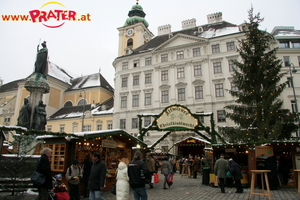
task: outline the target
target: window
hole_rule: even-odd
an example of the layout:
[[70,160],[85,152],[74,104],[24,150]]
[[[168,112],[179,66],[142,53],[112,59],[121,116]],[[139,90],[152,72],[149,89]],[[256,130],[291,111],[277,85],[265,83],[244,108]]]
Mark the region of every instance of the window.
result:
[[280,42],[280,44],[279,48],[291,48],[289,46],[289,42]]
[[217,121],[220,122],[226,122],[225,113],[225,111],[223,110],[218,110],[217,113]]
[[133,85],[139,85],[139,75],[134,75],[133,78]]
[[220,84],[215,84],[215,87],[216,97],[223,97],[224,96],[223,85],[222,83],[218,83]]
[[128,69],[128,62],[123,62],[122,65],[122,70]]
[[145,93],[145,105],[151,105],[151,93]]
[[238,88],[234,82],[231,82],[231,90],[234,91],[238,91]]
[[72,126],[72,129],[73,133],[78,132],[78,123],[74,122]]
[[200,56],[200,48],[193,48],[193,57]]
[[121,96],[121,108],[127,108],[127,96]]
[[[199,116],[199,118],[198,116],[199,120],[203,125],[204,121],[204,116]],[[199,113],[205,113],[203,112],[196,112]]]
[[299,42],[296,42],[292,43],[293,48],[300,48],[300,43]]
[[291,77],[287,77],[287,82],[288,80],[287,84],[289,88],[293,87],[292,78]]
[[47,125],[47,131],[50,132],[52,131],[52,125]]
[[228,42],[226,43],[227,47],[227,51],[234,50],[235,50],[235,45],[233,41],[232,42]]
[[139,60],[135,60],[134,59],[133,64],[134,69],[135,67],[139,67]]
[[296,104],[294,100],[291,100],[291,104],[292,112],[295,113],[296,111]]
[[128,85],[128,77],[123,77],[122,80],[122,87],[127,87]]
[[290,61],[289,56],[283,56],[284,64],[284,66],[290,66]]
[[152,58],[150,57],[146,58],[145,59],[145,65],[151,65],[152,63]]
[[144,127],[146,127],[150,125],[151,123],[151,117],[144,117]]
[[222,71],[221,62],[215,62],[214,64],[213,62],[213,67],[215,75],[217,73],[222,73]]
[[215,44],[217,45],[212,45],[212,53],[215,53],[220,52],[219,44]]
[[84,99],[81,99],[78,103],[77,105],[79,106],[84,105],[88,104],[86,103],[88,102]]
[[161,71],[161,80],[164,81],[168,80],[168,70],[163,70],[165,71]]
[[132,46],[133,46],[133,39],[131,38],[127,40],[127,47]]
[[169,94],[168,90],[165,90],[161,92],[162,96],[162,103],[168,103],[169,101]]
[[162,54],[161,57],[161,62],[167,62],[168,60],[168,54]]
[[201,66],[202,65],[194,65],[194,76],[198,76],[202,75]]
[[152,77],[151,73],[147,73],[146,75],[145,73],[145,84],[153,83],[152,82]]
[[120,129],[126,129],[126,119],[120,119]]
[[97,124],[97,130],[102,130],[102,124]]
[[184,69],[182,66],[181,68],[177,68],[177,78],[184,78]]
[[203,86],[195,86],[195,99],[203,99]]
[[64,107],[72,107],[73,105],[71,101],[67,101],[64,105]]
[[4,119],[4,123],[9,123],[10,121],[10,117],[5,117]]
[[161,146],[162,153],[163,152],[168,152],[169,151],[168,146]]
[[184,52],[182,51],[177,51],[176,54],[177,56],[177,60],[185,58],[184,57]]
[[298,58],[298,66],[300,66],[300,56],[296,57]]
[[137,94],[138,95],[133,95],[132,98],[132,106],[135,107],[139,106],[139,95]]
[[112,121],[107,121],[107,129],[110,130],[114,127],[113,126]]
[[231,60],[228,61],[229,65],[229,71],[233,71],[237,69],[237,68],[233,61]]
[[65,125],[63,124],[64,125],[60,125],[60,127],[59,132],[62,133],[65,131]]
[[137,129],[138,127],[138,118],[132,118],[132,129]]
[[91,125],[84,125],[83,127],[83,131],[91,131]]
[[185,88],[179,88],[178,91],[178,101],[185,101]]

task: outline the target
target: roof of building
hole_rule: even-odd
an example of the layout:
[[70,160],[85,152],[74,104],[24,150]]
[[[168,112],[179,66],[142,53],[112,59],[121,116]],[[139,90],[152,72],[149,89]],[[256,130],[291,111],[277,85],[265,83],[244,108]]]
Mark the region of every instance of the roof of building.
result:
[[227,35],[240,33],[239,27],[237,25],[224,21],[215,23],[203,25],[201,26],[203,31],[200,32],[199,29],[200,26],[192,28],[186,29],[185,29],[167,34],[157,36],[148,42],[133,50],[133,53],[129,55],[125,55],[123,56],[128,56],[141,53],[148,52],[154,50],[162,44],[171,39],[178,34],[182,34],[201,38],[205,39],[209,39]]
[[0,93],[4,92],[15,91],[13,90],[18,90],[18,83],[27,80],[25,79],[18,79],[20,80],[16,80],[8,83],[6,84],[2,84],[4,85],[0,86]]
[[56,79],[66,83],[70,85],[71,85],[71,80],[75,78],[73,77],[77,77],[79,76],[75,75],[72,73],[65,70],[53,63],[49,61],[48,64],[48,76],[50,76]]
[[77,90],[86,88],[97,87],[101,87],[109,91],[113,92],[114,90],[113,88],[107,81],[100,73],[94,73],[96,74],[92,74],[76,78],[72,80],[72,85],[67,91]]
[[113,97],[100,104],[95,105],[91,104],[76,106],[63,107],[60,109],[55,113],[49,117],[48,116],[48,120],[55,120],[73,118],[78,118],[82,117],[83,111],[91,111],[92,116],[93,115],[98,115],[96,116],[103,115],[112,114],[113,112],[113,105],[114,100]]

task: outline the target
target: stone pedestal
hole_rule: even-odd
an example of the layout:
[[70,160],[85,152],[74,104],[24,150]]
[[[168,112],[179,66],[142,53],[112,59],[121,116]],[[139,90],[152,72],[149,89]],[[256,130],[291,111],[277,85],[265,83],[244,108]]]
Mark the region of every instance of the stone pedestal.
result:
[[30,98],[29,102],[31,106],[31,113],[32,113],[30,121],[30,126],[32,126],[33,120],[33,115],[35,107],[38,105],[39,101],[41,101],[43,96],[43,94],[49,93],[50,87],[45,76],[43,74],[37,73],[33,73],[25,83],[25,87],[30,93]]

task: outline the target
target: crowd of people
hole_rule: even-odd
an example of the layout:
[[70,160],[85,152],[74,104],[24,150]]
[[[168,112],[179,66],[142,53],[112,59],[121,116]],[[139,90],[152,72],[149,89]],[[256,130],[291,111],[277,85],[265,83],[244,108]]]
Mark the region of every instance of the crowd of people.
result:
[[[51,157],[52,151],[50,148],[44,148],[41,152],[41,156],[37,163],[36,171],[40,172],[46,176],[46,182],[41,186],[36,186],[38,189],[38,195],[36,200],[48,200],[48,196],[50,190],[56,194],[57,200],[63,200],[67,199],[74,200],[80,200],[80,183],[81,179],[85,183],[84,192],[84,197],[89,197],[90,200],[104,200],[102,192],[105,187],[105,183],[107,170],[105,164],[101,159],[99,152],[92,152],[91,157],[87,156],[84,161],[83,166],[80,166],[78,161],[74,160],[71,165],[67,170],[65,175],[68,185],[64,185],[62,181],[62,174],[55,175],[55,180],[53,181],[49,158]],[[176,159],[174,158],[163,157],[160,162],[150,154],[146,154],[145,159],[140,151],[135,151],[132,162],[124,155],[121,156],[116,173],[116,200],[129,200],[129,190],[132,189],[135,200],[148,200],[146,186],[149,185],[149,189],[154,188],[153,180],[156,174],[158,177],[159,169],[161,170],[161,174],[164,178],[163,189],[167,189],[168,177],[172,174],[176,173]],[[240,166],[236,162],[231,159],[228,161],[224,159],[224,155],[222,153],[220,157],[215,163],[214,168],[214,173],[218,178],[222,194],[225,193],[224,183],[229,171],[230,173],[230,177],[234,180],[236,188],[236,193],[243,193],[243,189],[241,183],[242,175]],[[190,178],[197,178],[197,174],[202,172],[202,167],[204,164],[204,159],[199,156],[195,156],[189,155],[188,157],[184,157],[178,161],[179,165],[179,173],[182,174],[186,173],[187,168],[182,166],[188,166],[191,173]]]

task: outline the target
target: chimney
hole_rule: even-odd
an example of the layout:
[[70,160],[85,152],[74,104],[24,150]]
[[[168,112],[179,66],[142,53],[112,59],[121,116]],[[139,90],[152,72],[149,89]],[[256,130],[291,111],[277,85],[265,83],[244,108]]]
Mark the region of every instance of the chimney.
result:
[[161,35],[167,34],[171,33],[171,25],[169,24],[161,26],[158,27],[158,36]]
[[207,15],[208,24],[210,24],[220,22],[222,21],[222,12],[217,12],[219,13],[215,13]]
[[196,19],[194,18],[192,19],[190,19],[182,21],[182,30],[196,27]]

